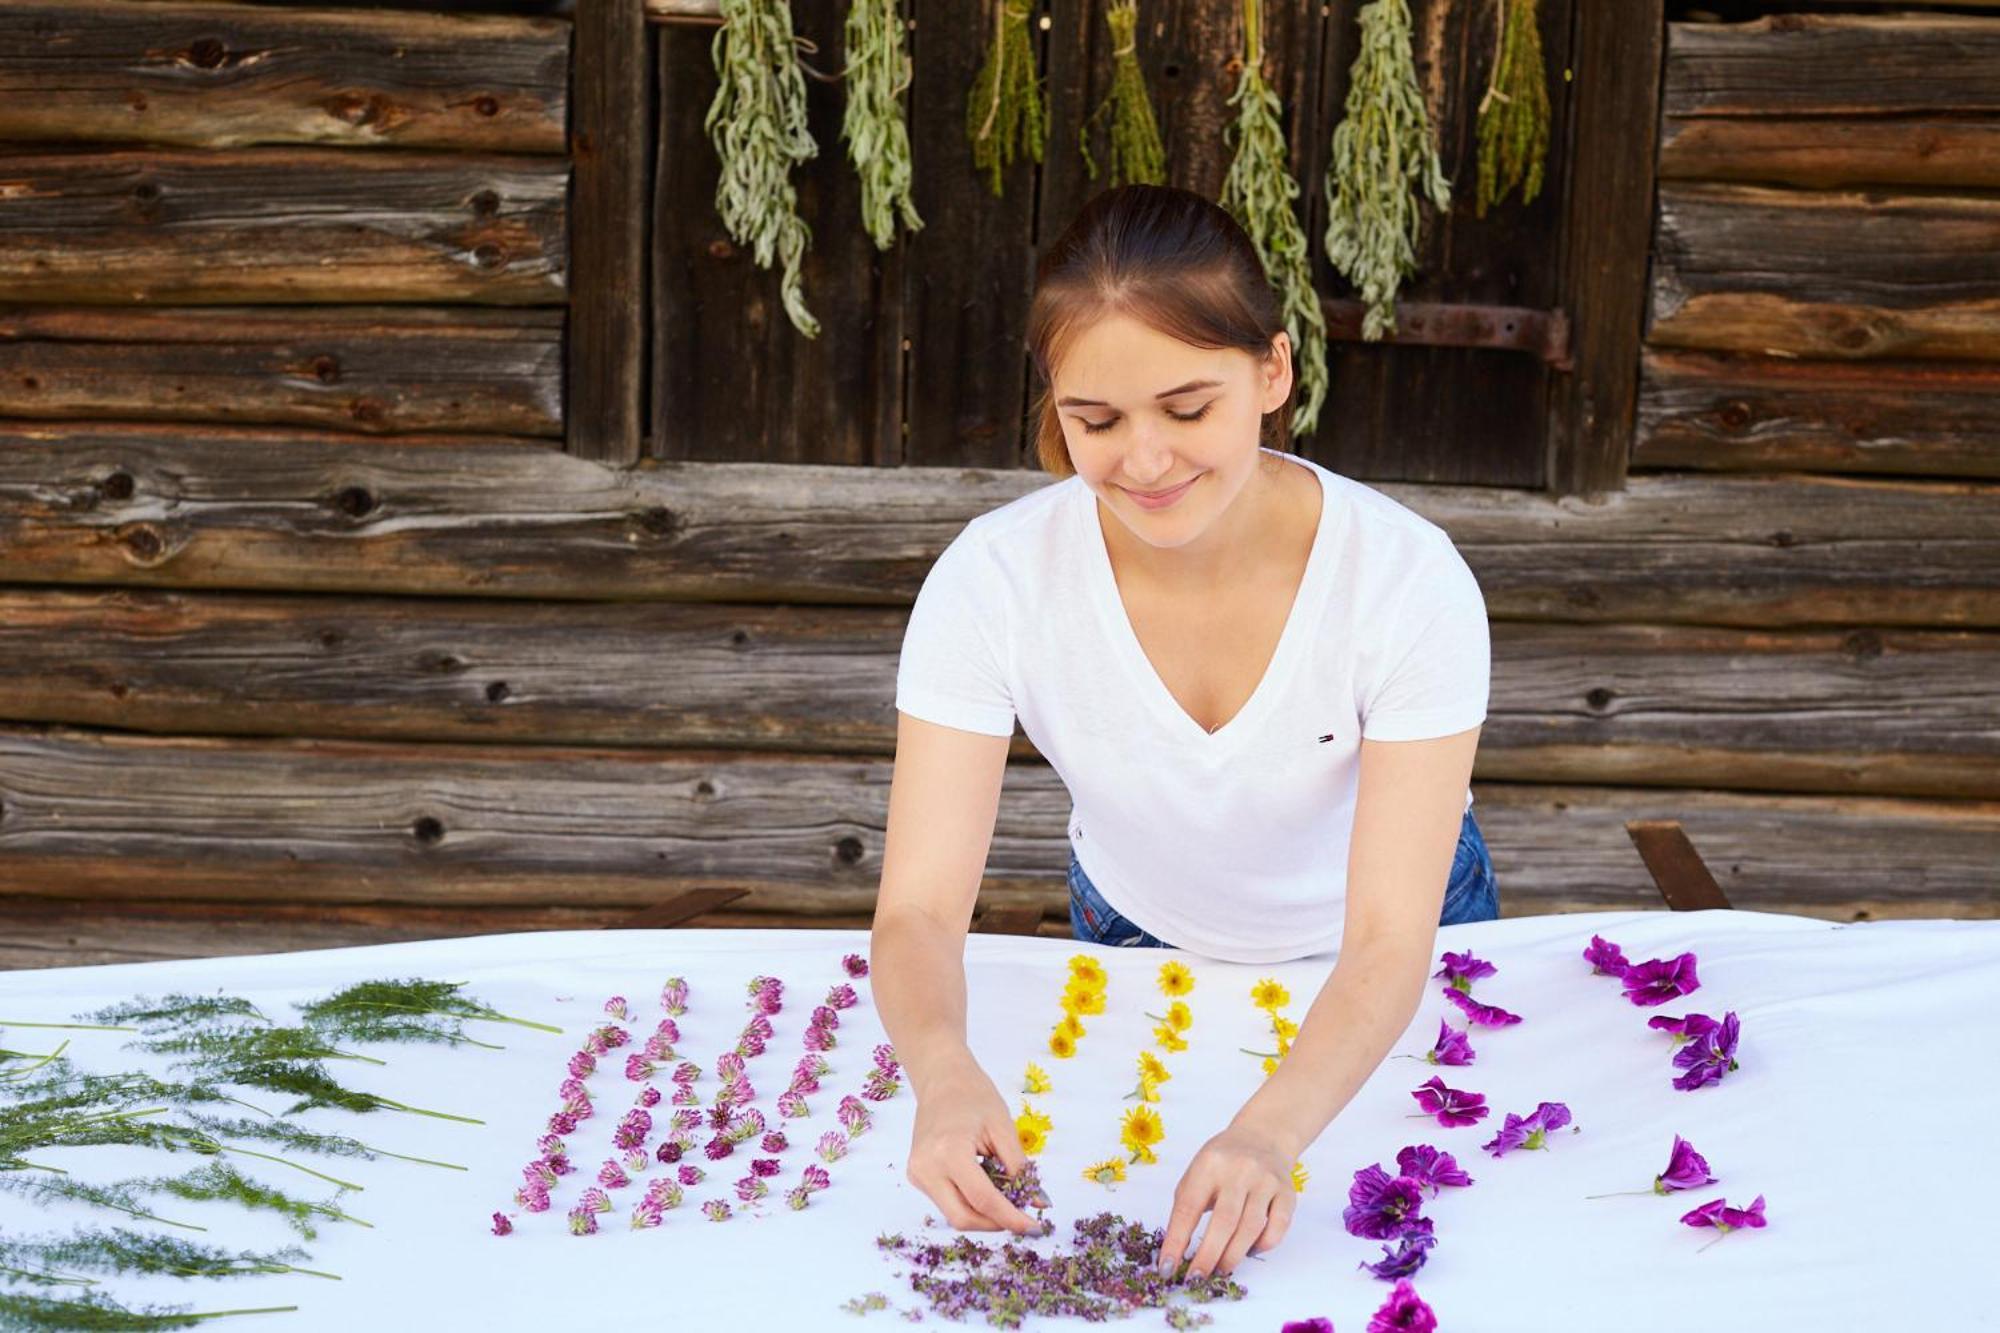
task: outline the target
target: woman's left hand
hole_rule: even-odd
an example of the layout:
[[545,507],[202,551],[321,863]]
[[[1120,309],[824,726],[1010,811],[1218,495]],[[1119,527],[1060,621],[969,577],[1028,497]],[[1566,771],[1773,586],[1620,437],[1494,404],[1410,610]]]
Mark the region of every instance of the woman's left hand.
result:
[[1266,1252],[1282,1241],[1297,1205],[1292,1177],[1293,1158],[1271,1136],[1234,1123],[1207,1141],[1192,1159],[1175,1192],[1174,1204],[1156,1264],[1167,1272],[1180,1262],[1203,1214],[1211,1214],[1200,1245],[1189,1264],[1189,1277],[1230,1273],[1246,1254]]

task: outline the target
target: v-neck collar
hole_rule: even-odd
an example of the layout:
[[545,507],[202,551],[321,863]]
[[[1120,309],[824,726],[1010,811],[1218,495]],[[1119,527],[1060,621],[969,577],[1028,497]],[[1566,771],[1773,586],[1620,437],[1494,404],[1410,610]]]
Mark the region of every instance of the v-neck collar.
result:
[[1210,750],[1228,744],[1253,730],[1259,714],[1281,690],[1315,610],[1323,603],[1319,590],[1329,563],[1336,504],[1332,489],[1310,461],[1260,445],[1261,451],[1307,468],[1321,487],[1321,507],[1312,547],[1278,641],[1258,683],[1234,716],[1211,733],[1185,710],[1160,677],[1139,640],[1121,596],[1098,515],[1096,494],[1079,478],[1075,480],[1080,499],[1074,509],[1084,528],[1084,548],[1091,594],[1114,646],[1155,714],[1173,731]]

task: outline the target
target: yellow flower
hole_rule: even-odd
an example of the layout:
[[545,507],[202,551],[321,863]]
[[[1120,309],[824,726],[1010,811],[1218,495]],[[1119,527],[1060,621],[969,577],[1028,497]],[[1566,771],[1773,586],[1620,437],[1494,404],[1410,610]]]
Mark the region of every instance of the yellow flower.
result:
[[1274,1031],[1281,1041],[1288,1041],[1296,1037],[1299,1031],[1298,1024],[1280,1015],[1273,1014]]
[[1029,1062],[1026,1067],[1023,1088],[1024,1092],[1032,1094],[1048,1093],[1053,1085],[1048,1075],[1037,1063]]
[[1296,1192],[1303,1192],[1309,1177],[1309,1173],[1302,1163],[1295,1162],[1291,1175],[1293,1186]]
[[1177,1032],[1184,1032],[1190,1028],[1192,1023],[1192,1015],[1189,1006],[1181,1001],[1175,1001],[1169,1007],[1165,1022]]
[[1187,1049],[1188,1043],[1171,1027],[1163,1024],[1155,1028],[1155,1037],[1164,1050],[1175,1052]]
[[1076,1053],[1075,1039],[1058,1027],[1051,1035],[1048,1041],[1048,1046],[1052,1055],[1065,1059],[1072,1057]]
[[1040,1154],[1046,1146],[1046,1132],[1034,1126],[1017,1121],[1016,1126],[1017,1134],[1023,1153],[1032,1157]]
[[1281,1037],[1277,1044],[1277,1056],[1281,1059],[1288,1054],[1291,1047],[1291,1042]]
[[1160,1100],[1157,1085],[1154,1081],[1142,1077],[1135,1091],[1127,1096],[1140,1098],[1144,1103],[1156,1103]]
[[1081,1175],[1088,1181],[1108,1186],[1116,1182],[1124,1181],[1127,1177],[1124,1160],[1112,1157],[1086,1167]]
[[1029,1125],[1038,1129],[1045,1134],[1053,1129],[1052,1120],[1047,1114],[1036,1109],[1024,1102],[1016,1121],[1017,1125]]
[[1080,1014],[1099,1014],[1104,1012],[1106,997],[1104,987],[1083,985],[1073,979],[1065,988],[1062,1000],[1062,1006],[1066,1012]]
[[1151,1148],[1164,1140],[1164,1127],[1159,1114],[1149,1106],[1144,1104],[1125,1110],[1121,1132],[1121,1144],[1133,1153],[1133,1162],[1153,1162],[1157,1160]]
[[1074,1013],[1066,1013],[1064,1019],[1056,1026],[1056,1031],[1065,1034],[1073,1040],[1079,1040],[1086,1035],[1086,1029]]
[[1069,970],[1073,980],[1079,981],[1092,988],[1101,989],[1108,983],[1108,976],[1100,962],[1090,956],[1079,954],[1069,960]]
[[1251,991],[1251,997],[1256,1007],[1273,1012],[1290,1004],[1289,991],[1273,978],[1265,978],[1254,985]]
[[1191,992],[1194,986],[1194,979],[1191,971],[1184,963],[1177,961],[1169,961],[1160,967],[1158,982],[1160,988],[1169,998],[1183,996]]
[[1142,1078],[1158,1084],[1170,1080],[1172,1076],[1163,1061],[1149,1051],[1142,1051],[1138,1057],[1138,1067]]
[[1274,1073],[1278,1066],[1278,1061],[1277,1057],[1266,1056],[1263,1061],[1262,1066],[1263,1072],[1267,1077]]

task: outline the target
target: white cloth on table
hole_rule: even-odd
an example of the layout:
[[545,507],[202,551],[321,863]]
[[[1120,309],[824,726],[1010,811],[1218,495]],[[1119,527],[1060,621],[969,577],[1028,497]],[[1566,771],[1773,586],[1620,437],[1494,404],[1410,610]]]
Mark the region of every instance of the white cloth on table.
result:
[[[1877,1328],[1996,1326],[1989,1212],[2000,1185],[1987,1110],[1996,1103],[1989,1007],[2000,990],[2000,922],[1918,921],[1844,925],[1767,913],[1650,911],[1514,918],[1441,928],[1438,949],[1470,949],[1500,968],[1473,993],[1525,1016],[1520,1026],[1471,1032],[1478,1062],[1456,1070],[1389,1058],[1303,1157],[1312,1175],[1286,1242],[1238,1269],[1250,1298],[1206,1307],[1223,1333],[1319,1314],[1356,1333],[1390,1288],[1355,1267],[1382,1248],[1345,1234],[1340,1218],[1352,1172],[1418,1142],[1450,1149],[1476,1180],[1426,1203],[1440,1241],[1414,1283],[1448,1330]],[[883,1033],[864,982],[809,1120],[782,1122],[769,1109],[796,1059],[807,1017],[864,931],[688,931],[524,934],[298,953],[0,974],[0,1019],[55,1021],[132,995],[218,988],[252,998],[270,1014],[354,980],[397,975],[452,979],[501,1011],[562,1024],[562,1037],[491,1023],[472,1028],[506,1050],[375,1047],[387,1067],[336,1062],[349,1085],[488,1122],[478,1127],[398,1114],[306,1113],[300,1120],[405,1153],[465,1163],[465,1173],[397,1161],[306,1160],[367,1186],[342,1202],[375,1229],[326,1223],[308,1265],[342,1274],[340,1283],[293,1275],[216,1281],[106,1280],[111,1293],[217,1309],[297,1303],[297,1313],[230,1319],[229,1329],[530,1328],[850,1328],[840,1302],[876,1289],[904,1309],[918,1300],[872,1243],[882,1230],[918,1231],[933,1207],[903,1176],[914,1101],[906,1087],[801,1213],[780,1201]],[[1174,951],[1111,949],[1043,939],[974,935],[967,943],[971,1043],[1012,1107],[1028,1059],[1050,1070],[1054,1091],[1031,1099],[1055,1120],[1042,1166],[1062,1242],[1072,1220],[1106,1208],[1160,1227],[1186,1159],[1259,1087],[1265,1021],[1247,995],[1262,975],[1285,982],[1301,1019],[1332,958],[1254,967],[1193,958],[1191,1049],[1167,1056],[1161,1159],[1110,1192],[1079,1178],[1084,1164],[1116,1152],[1119,1117],[1162,999],[1153,977]],[[720,1225],[696,1211],[748,1165],[740,1149],[655,1230],[629,1230],[630,1186],[595,1237],[569,1236],[563,1215],[610,1149],[611,1127],[636,1090],[613,1058],[589,1078],[599,1110],[571,1139],[579,1174],[563,1178],[550,1213],[527,1215],[509,1200],[557,1097],[565,1063],[613,993],[629,997],[647,1034],[667,975],[690,981],[683,1049],[708,1067],[742,1027],[745,980],[762,972],[783,978],[787,998],[767,1054],[749,1062],[763,1109],[793,1139],[770,1199]],[[1673,1090],[1668,1038],[1645,1025],[1653,1014],[1740,1015],[1740,1069],[1713,1088]],[[1696,951],[1702,987],[1682,1003],[1639,1009],[1579,957],[1593,931],[1619,943],[1634,961]],[[1092,953],[1109,971],[1108,1005],[1068,1062],[1044,1051],[1068,957]],[[270,1217],[162,1198],[161,1214],[210,1226],[204,1242],[271,1248],[291,1239]],[[1547,1151],[1480,1152],[1506,1112],[1528,1113],[1542,1099],[1568,1103],[1581,1132],[1559,1131]],[[1409,1091],[1433,1074],[1489,1098],[1490,1120],[1454,1130],[1415,1118]],[[1719,1184],[1683,1194],[1583,1200],[1585,1194],[1648,1188],[1679,1132],[1707,1156]],[[108,1148],[35,1154],[96,1179],[182,1171],[198,1159]],[[14,1028],[5,1045],[44,1051],[66,1034],[87,1069],[154,1067],[111,1034]],[[1717,1195],[1739,1206],[1765,1195],[1770,1225],[1695,1251],[1717,1233],[1680,1226],[1679,1215]],[[74,1207],[42,1209],[0,1196],[0,1229],[9,1234],[124,1218]],[[1432,983],[1396,1053],[1428,1050],[1443,1016],[1463,1026]],[[314,1198],[332,1190],[286,1168],[237,1157],[245,1173]],[[488,1234],[494,1210],[515,1214],[515,1235]]]

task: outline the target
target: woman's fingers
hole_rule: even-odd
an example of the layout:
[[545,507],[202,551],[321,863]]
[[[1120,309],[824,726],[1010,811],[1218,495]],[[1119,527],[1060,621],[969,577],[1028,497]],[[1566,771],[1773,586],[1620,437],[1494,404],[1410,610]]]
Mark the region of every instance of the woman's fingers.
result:
[[1175,1199],[1156,1264],[1163,1271],[1173,1271],[1185,1255],[1196,1225],[1213,1200],[1213,1190],[1197,1177],[1192,1165],[1176,1188]]
[[1233,1189],[1219,1195],[1211,1213],[1200,1244],[1189,1266],[1189,1277],[1194,1278],[1204,1277],[1213,1272],[1223,1256],[1224,1248],[1232,1239],[1244,1213],[1247,1201],[1243,1193]]
[[1271,1208],[1269,1217],[1261,1235],[1249,1253],[1262,1254],[1274,1248],[1283,1240],[1296,1210],[1296,1190],[1288,1192],[1280,1191]]
[[1226,1243],[1215,1271],[1225,1275],[1232,1272],[1266,1228],[1268,1215],[1273,1211],[1273,1194],[1268,1189],[1251,1194],[1233,1234]]
[[979,1229],[1006,1229],[1020,1234],[1039,1233],[1041,1225],[1004,1197],[975,1159],[959,1163],[953,1171],[951,1179],[967,1204],[987,1225]]

